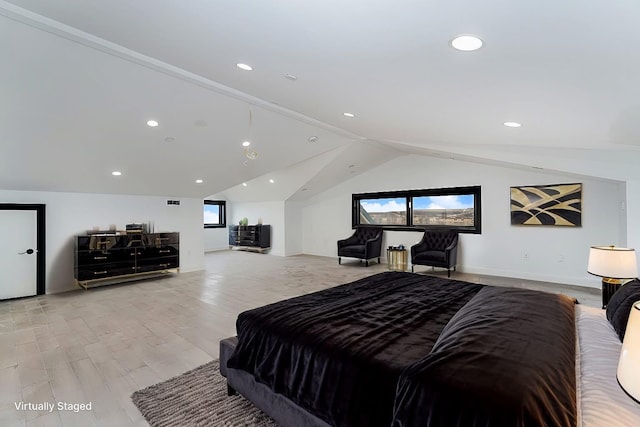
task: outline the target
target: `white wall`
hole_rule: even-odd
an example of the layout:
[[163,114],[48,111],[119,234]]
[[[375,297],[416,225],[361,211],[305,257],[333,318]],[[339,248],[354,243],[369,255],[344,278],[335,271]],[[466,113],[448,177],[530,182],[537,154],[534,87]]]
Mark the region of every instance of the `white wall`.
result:
[[[33,203],[46,205],[46,293],[53,293],[76,289],[74,282],[74,235],[82,234],[96,226],[102,229],[108,229],[109,225],[115,224],[119,230],[125,228],[126,223],[152,221],[156,232],[165,231],[173,231],[180,232],[180,271],[185,272],[204,269],[204,250],[202,228],[202,200],[189,198],[159,197],[73,193],[16,191],[0,190],[0,203]],[[166,205],[166,199],[180,200],[181,204],[177,206]]]
[[246,217],[250,225],[256,224],[261,217],[263,224],[271,226],[271,247],[269,254],[281,256],[285,256],[285,212],[284,201],[271,201],[267,202],[244,202],[228,203],[228,211],[227,224],[238,224],[241,219]]
[[299,202],[287,201],[285,204],[285,255],[288,256],[303,254],[302,233],[302,210],[303,204]]
[[221,250],[225,250],[229,248],[228,243],[228,228],[208,228],[204,229],[204,251],[207,252],[217,251]]
[[627,218],[627,246],[636,249],[636,256],[640,251],[640,180],[628,180],[626,184],[626,193],[627,197],[625,206]]
[[[571,176],[472,163],[417,155],[408,155],[390,161],[325,192],[307,202],[302,210],[302,241],[304,254],[336,257],[336,241],[351,235],[351,193],[479,185],[482,187],[482,234],[462,234],[458,257],[460,270],[467,272],[600,287],[600,279],[587,274],[586,267],[589,246],[597,244],[624,245],[624,215],[619,211],[626,197],[624,183],[599,180],[578,179]],[[582,227],[560,227],[510,226],[510,186],[551,184],[583,182],[583,204]],[[408,248],[422,237],[420,232],[393,232],[385,231],[383,246],[403,243]]]

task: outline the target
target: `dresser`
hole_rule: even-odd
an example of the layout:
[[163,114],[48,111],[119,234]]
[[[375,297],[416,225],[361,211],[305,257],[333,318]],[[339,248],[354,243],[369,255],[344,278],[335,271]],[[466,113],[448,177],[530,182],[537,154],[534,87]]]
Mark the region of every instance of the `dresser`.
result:
[[265,225],[260,224],[256,225],[245,225],[247,226],[233,225],[229,225],[229,244],[230,248],[249,250],[253,250],[261,252],[265,251],[271,247],[270,241],[271,229],[270,225]]
[[96,284],[115,283],[119,281],[125,281],[150,275],[165,274],[171,271],[177,272],[179,268],[179,233],[175,232],[159,233],[105,234],[79,235],[75,237],[75,251],[74,276],[77,284],[85,288]]

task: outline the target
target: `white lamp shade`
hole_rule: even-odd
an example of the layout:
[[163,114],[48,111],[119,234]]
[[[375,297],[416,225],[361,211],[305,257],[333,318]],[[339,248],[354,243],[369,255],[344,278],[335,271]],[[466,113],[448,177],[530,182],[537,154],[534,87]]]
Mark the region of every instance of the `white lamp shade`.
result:
[[595,275],[607,278],[620,279],[628,279],[638,277],[637,261],[634,249],[609,246],[592,246],[589,253],[588,272]]
[[620,385],[624,391],[637,401],[640,401],[640,300],[632,305],[627,325],[617,371],[617,378]]

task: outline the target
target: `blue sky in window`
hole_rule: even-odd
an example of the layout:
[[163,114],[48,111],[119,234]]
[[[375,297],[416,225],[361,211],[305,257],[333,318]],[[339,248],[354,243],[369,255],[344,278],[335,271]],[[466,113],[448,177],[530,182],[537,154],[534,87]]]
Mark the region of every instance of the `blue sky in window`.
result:
[[373,199],[365,200],[361,200],[360,203],[361,207],[365,209],[368,213],[381,212],[387,212],[406,211],[406,200],[403,196],[402,198]]
[[474,195],[447,195],[445,196],[434,196],[414,197],[413,200],[414,205],[413,206],[414,209],[455,209],[474,208]]
[[217,205],[204,205],[204,223],[207,224],[218,224],[219,222],[219,206]]

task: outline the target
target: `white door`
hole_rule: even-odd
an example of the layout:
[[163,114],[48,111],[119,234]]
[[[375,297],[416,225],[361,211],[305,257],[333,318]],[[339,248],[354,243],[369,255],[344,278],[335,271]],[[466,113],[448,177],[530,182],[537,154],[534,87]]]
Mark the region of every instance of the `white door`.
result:
[[37,289],[37,254],[37,212],[33,210],[0,210],[0,234],[3,238],[3,242],[0,246],[0,299],[5,299],[37,295]]

